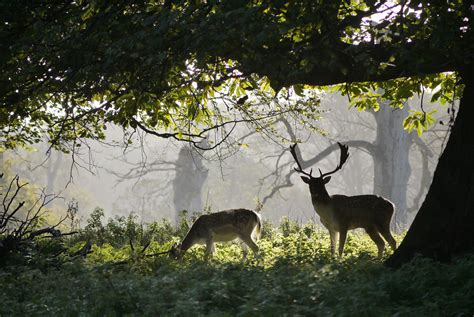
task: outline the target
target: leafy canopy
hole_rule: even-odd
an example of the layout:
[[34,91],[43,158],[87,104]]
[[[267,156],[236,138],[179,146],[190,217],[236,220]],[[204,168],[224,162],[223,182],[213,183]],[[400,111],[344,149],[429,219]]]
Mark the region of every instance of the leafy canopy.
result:
[[[443,72],[461,72],[472,65],[474,40],[472,34],[473,10],[467,1],[359,1],[347,0],[335,1],[213,0],[183,1],[153,0],[131,1],[6,1],[0,1],[0,68],[0,106],[1,148],[8,148],[40,141],[46,134],[54,146],[64,149],[82,138],[103,138],[107,123],[114,123],[125,128],[140,129],[158,136],[199,142],[212,131],[219,135],[213,142],[217,144],[226,138],[228,130],[237,122],[271,118],[288,113],[314,115],[314,98],[308,98],[302,103],[287,102],[283,104],[272,96],[286,87],[298,95],[305,95],[306,88],[346,83],[335,88],[351,97],[357,108],[376,107],[381,93],[397,107],[405,100],[427,88],[434,90],[433,100],[452,100],[457,93],[455,74],[436,75]],[[415,114],[406,124],[406,128],[415,127],[416,123],[427,119],[426,114]]]

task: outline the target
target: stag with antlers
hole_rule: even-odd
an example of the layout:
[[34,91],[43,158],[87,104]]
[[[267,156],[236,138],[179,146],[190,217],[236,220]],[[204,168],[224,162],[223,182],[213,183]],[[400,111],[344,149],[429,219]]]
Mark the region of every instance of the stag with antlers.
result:
[[381,196],[371,195],[345,196],[346,195],[330,195],[326,189],[326,185],[330,180],[332,175],[341,169],[349,157],[348,146],[338,143],[340,150],[340,161],[336,168],[331,172],[323,173],[319,170],[321,176],[317,177],[312,176],[312,170],[308,173],[304,171],[298,159],[296,148],[297,144],[290,146],[290,151],[297,165],[295,171],[301,174],[301,178],[309,187],[313,206],[316,212],[319,216],[322,224],[328,229],[330,236],[331,248],[331,252],[334,257],[335,253],[337,239],[339,235],[339,256],[342,256],[347,235],[348,230],[359,228],[363,228],[374,242],[378,249],[378,258],[382,257],[385,246],[384,240],[380,237],[382,236],[394,251],[396,247],[396,242],[390,231],[390,224],[394,210],[394,204]]

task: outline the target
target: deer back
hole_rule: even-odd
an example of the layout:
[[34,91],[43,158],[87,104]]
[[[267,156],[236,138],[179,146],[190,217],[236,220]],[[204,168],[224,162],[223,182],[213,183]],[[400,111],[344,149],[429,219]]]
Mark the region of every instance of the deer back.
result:
[[348,229],[361,228],[382,227],[390,223],[394,210],[394,206],[392,202],[382,197],[374,195],[360,195],[356,196],[334,195],[326,202],[321,204],[314,204],[317,212],[319,208],[323,212],[319,215],[325,220],[331,222],[338,227],[344,227]]

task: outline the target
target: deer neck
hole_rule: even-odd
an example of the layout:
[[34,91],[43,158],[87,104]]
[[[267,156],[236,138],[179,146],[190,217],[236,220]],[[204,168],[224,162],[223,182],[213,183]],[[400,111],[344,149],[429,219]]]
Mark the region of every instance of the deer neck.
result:
[[181,243],[181,244],[180,248],[182,252],[185,252],[195,244],[196,242],[195,232],[194,232],[191,227],[191,230],[190,230]]
[[328,208],[330,205],[331,198],[326,189],[324,188],[325,189],[316,194],[311,194],[312,202],[313,206],[318,214],[323,217],[326,215]]
[[322,189],[316,193],[311,193],[312,200],[313,204],[325,204],[329,202],[330,200],[330,196],[326,189],[327,188],[324,188]]

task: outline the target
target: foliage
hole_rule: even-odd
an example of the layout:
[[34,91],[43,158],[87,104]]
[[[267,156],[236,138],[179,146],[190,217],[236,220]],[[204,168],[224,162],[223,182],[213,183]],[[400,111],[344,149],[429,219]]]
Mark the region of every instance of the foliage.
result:
[[96,208],[91,214],[84,229],[74,239],[74,241],[88,241],[96,245],[101,246],[104,244],[108,244],[114,247],[121,247],[124,245],[132,245],[136,244],[143,246],[153,241],[162,244],[170,240],[176,236],[184,236],[188,229],[186,218],[182,218],[179,227],[175,229],[167,219],[163,219],[160,223],[155,222],[146,226],[137,222],[137,216],[131,213],[128,217],[118,216],[114,218],[109,218],[104,226],[104,211],[100,208]]
[[350,99],[350,105],[360,110],[369,110],[378,111],[381,106],[389,106],[394,109],[403,108],[406,103],[417,95],[420,99],[420,105],[421,111],[410,110],[410,113],[403,122],[403,128],[409,132],[416,130],[419,136],[435,122],[433,114],[437,111],[435,110],[428,112],[424,111],[424,107],[426,100],[424,99],[425,93],[432,92],[430,102],[439,102],[443,105],[453,105],[455,101],[460,98],[463,87],[459,83],[454,73],[443,73],[428,75],[421,78],[414,77],[389,80],[383,82],[367,83],[351,83],[337,86],[332,89],[340,91]]
[[[398,106],[407,98],[420,90],[420,82],[426,87],[450,87],[448,93],[441,92],[436,98],[452,100],[447,95],[455,95],[457,81],[432,75],[450,71],[464,72],[472,62],[472,7],[465,1],[438,2],[423,0],[388,3],[384,1],[259,1],[121,1],[117,2],[87,1],[58,2],[50,0],[24,3],[0,1],[2,23],[0,31],[1,54],[0,125],[2,132],[1,148],[12,148],[22,144],[39,142],[46,134],[53,146],[69,152],[77,148],[85,137],[102,139],[108,122],[125,128],[140,129],[161,137],[200,142],[213,130],[219,137],[211,142],[215,144],[226,138],[235,121],[253,122],[257,119],[270,119],[288,112],[314,114],[314,103],[309,99],[302,107],[292,102],[284,106],[273,99],[273,94],[291,86],[299,96],[306,87],[358,82],[361,92],[368,91],[372,81],[385,88],[388,97]],[[373,92],[366,100],[372,106]]]
[[[134,257],[130,245],[117,234],[117,226],[124,233],[129,228],[144,228],[132,218],[110,220],[101,228],[97,222],[102,217],[101,210],[97,208],[83,232],[104,228],[107,241],[94,245],[92,254],[84,260],[78,259],[53,265],[49,262],[36,262],[27,266],[21,263],[0,268],[0,282],[2,286],[0,293],[0,315],[146,315],[285,315],[330,315],[345,316],[354,315],[381,316],[400,314],[417,315],[467,315],[474,310],[473,292],[474,284],[474,256],[465,256],[449,266],[418,258],[395,271],[384,268],[379,260],[375,259],[376,248],[364,234],[350,234],[346,246],[346,255],[342,260],[330,258],[328,235],[311,224],[300,225],[285,219],[279,227],[265,226],[269,231],[259,244],[263,252],[262,259],[250,259],[243,263],[240,248],[235,244],[218,244],[216,257],[206,263],[203,248],[194,247],[181,263],[166,257]],[[177,238],[176,233],[165,223],[148,225],[146,230],[168,231],[167,235]],[[155,239],[147,252],[169,249],[169,241],[161,243]],[[127,232],[135,240],[142,234],[134,229]],[[69,241],[70,246],[79,243],[77,237]]]
[[58,228],[61,224],[68,216],[59,219],[54,225],[50,225],[47,220],[48,212],[47,205],[57,197],[53,195],[46,194],[42,190],[40,194],[34,193],[34,189],[28,187],[28,183],[21,181],[18,175],[12,178],[9,183],[4,181],[2,172],[0,179],[0,261],[8,260],[10,255],[14,256],[18,255],[20,260],[31,261],[35,261],[37,257],[56,256],[64,250],[61,239],[63,234]]

